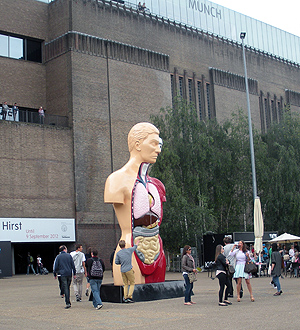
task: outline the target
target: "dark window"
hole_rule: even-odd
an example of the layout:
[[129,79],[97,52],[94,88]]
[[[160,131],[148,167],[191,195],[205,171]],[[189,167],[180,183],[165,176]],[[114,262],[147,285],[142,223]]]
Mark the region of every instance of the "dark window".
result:
[[210,84],[207,83],[206,86],[207,102],[207,108],[208,118],[211,119],[211,110],[210,95]]
[[279,100],[278,105],[279,122],[280,121],[281,121],[283,117],[283,111],[282,104]]
[[182,98],[183,96],[183,77],[181,76],[179,76],[179,94]]
[[172,103],[174,100],[174,75],[171,74],[171,89]]
[[275,104],[274,100],[271,100],[271,105],[272,117],[272,121],[276,123],[278,122],[277,116],[276,103]]
[[266,97],[264,100],[264,101],[265,119],[266,117],[266,128],[268,129],[270,126],[270,117],[268,105],[268,100]]
[[29,61],[40,62],[42,62],[42,57],[41,42],[29,39],[26,39],[27,47],[26,54],[27,52],[27,58],[25,58]]
[[198,101],[199,113],[199,117],[201,121],[203,119],[202,112],[202,104],[201,83],[200,81],[197,81],[197,85],[198,97]]
[[193,103],[193,94],[192,87],[193,89],[192,79],[188,79],[188,83],[189,95],[189,102],[192,103]]

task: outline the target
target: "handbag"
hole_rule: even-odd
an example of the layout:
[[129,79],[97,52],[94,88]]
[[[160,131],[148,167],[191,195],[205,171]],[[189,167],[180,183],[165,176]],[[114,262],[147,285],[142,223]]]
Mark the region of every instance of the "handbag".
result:
[[271,262],[268,268],[268,275],[271,276],[272,270],[272,265]]
[[196,281],[197,281],[196,273],[192,272],[190,272],[189,271],[188,276],[190,283],[192,283]]
[[251,263],[246,263],[244,268],[244,272],[247,273],[255,273],[257,272],[257,268],[255,264]]
[[231,275],[235,273],[235,268],[233,267],[234,266],[229,264],[228,267],[228,274]]

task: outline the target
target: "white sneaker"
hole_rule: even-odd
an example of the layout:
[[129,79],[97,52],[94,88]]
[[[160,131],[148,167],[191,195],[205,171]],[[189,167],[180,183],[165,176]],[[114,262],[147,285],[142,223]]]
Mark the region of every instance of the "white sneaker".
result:
[[98,310],[102,308],[104,306],[102,305],[97,305],[96,310]]

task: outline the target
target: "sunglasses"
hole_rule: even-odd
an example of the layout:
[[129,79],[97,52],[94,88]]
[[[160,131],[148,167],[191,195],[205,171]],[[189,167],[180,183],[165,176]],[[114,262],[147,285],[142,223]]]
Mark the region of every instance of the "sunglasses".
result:
[[188,251],[192,249],[190,248],[186,250],[188,250]]

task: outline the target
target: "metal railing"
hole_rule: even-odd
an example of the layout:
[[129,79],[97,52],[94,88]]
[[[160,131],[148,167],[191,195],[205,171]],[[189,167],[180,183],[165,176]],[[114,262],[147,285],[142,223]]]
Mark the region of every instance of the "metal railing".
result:
[[2,107],[0,107],[0,120],[11,121],[22,122],[38,124],[49,125],[63,127],[68,127],[68,117],[64,116],[55,115],[49,114],[45,114],[44,116],[40,116],[37,112],[26,110],[17,110],[14,115],[13,112],[11,108],[10,107],[5,116],[2,111]]

